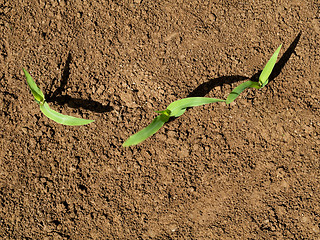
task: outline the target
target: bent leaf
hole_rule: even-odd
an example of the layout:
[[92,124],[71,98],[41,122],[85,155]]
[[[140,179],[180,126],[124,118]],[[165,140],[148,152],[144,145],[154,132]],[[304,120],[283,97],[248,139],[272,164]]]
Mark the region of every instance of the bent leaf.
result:
[[277,49],[269,60],[261,73],[259,77],[259,82],[255,82],[250,80],[243,83],[238,86],[234,89],[232,91],[228,96],[226,100],[226,104],[230,104],[232,102],[246,89],[251,87],[253,88],[260,89],[266,85],[268,83],[269,79],[268,79],[274,67],[279,53],[282,46],[282,43]]
[[123,147],[128,147],[140,143],[157,132],[164,124],[166,122],[169,120],[169,116],[163,113],[155,118],[152,122],[151,124],[150,124],[145,128],[141,130],[135,134],[131,136],[123,143]]
[[261,88],[265,86],[268,83],[268,79],[276,63],[278,55],[282,46],[282,44],[281,44],[274,53],[270,59],[267,63],[260,75],[259,78],[259,83]]
[[246,89],[252,87],[259,87],[258,83],[250,80],[241,84],[234,89],[232,91],[228,96],[226,100],[226,104],[230,104],[232,102]]
[[26,77],[28,85],[35,99],[38,103],[40,103],[44,102],[45,98],[43,93],[42,92],[36,84],[35,82],[29,73],[23,68],[23,71]]
[[131,136],[123,143],[123,147],[128,147],[140,143],[157,132],[164,124],[164,123],[168,121],[170,117],[179,117],[185,112],[188,107],[193,107],[215,102],[223,102],[226,100],[212,98],[200,97],[192,97],[188,98],[181,99],[171,103],[166,110],[162,111],[155,111],[161,114],[154,119],[150,125]]
[[187,98],[181,99],[171,103],[167,108],[167,109],[171,111],[170,116],[171,117],[178,117],[182,115],[185,112],[186,108],[204,105],[209,103],[220,102],[224,102],[225,100],[213,98],[199,97],[191,97]]
[[52,120],[58,123],[65,125],[76,126],[88,124],[93,122],[94,120],[85,119],[73,117],[72,116],[64,115],[55,111],[50,108],[47,102],[42,103],[44,104],[40,104],[40,109],[44,114],[46,116]]

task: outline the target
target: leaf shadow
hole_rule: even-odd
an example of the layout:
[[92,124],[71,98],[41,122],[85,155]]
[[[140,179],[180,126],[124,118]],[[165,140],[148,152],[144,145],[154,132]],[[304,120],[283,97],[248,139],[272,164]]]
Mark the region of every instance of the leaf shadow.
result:
[[[247,79],[248,79],[248,77],[241,76],[237,75],[233,76],[224,76],[212,79],[208,79],[210,80],[200,85],[187,96],[190,97],[203,97],[207,94],[214,88],[218,86],[222,86],[224,84],[229,84]],[[302,32],[300,31],[294,40],[279,60],[275,65],[273,70],[269,78],[269,82],[273,80],[278,76],[285,65],[288,61],[295,50],[296,47],[300,39]],[[253,74],[251,78],[249,78],[252,81],[258,81],[258,79],[262,71],[263,70],[259,70],[257,73]]]
[[109,102],[106,106],[97,101],[87,99],[75,98],[70,96],[66,94],[62,96],[62,93],[66,86],[68,82],[70,74],[70,64],[72,60],[72,58],[71,53],[69,53],[67,58],[65,64],[61,78],[60,85],[53,93],[52,89],[54,86],[54,81],[52,81],[49,91],[49,92],[46,96],[46,101],[48,102],[52,102],[56,103],[60,105],[65,105],[67,103],[68,107],[75,108],[82,108],[93,112],[100,113],[109,112],[113,110]]
[[[237,75],[231,76],[224,76],[212,79],[208,79],[210,80],[200,85],[187,96],[188,97],[203,97],[207,94],[214,88],[218,86],[222,86],[224,84],[229,84],[247,79],[249,79],[252,81],[258,81],[260,75],[262,71],[263,70],[259,70],[257,73],[253,74],[250,78],[242,76]],[[294,40],[279,60],[275,65],[273,70],[269,78],[269,82],[273,80],[278,76],[285,65],[288,61],[295,50],[296,47],[300,39],[302,32],[300,31]]]
[[[257,73],[253,74],[250,78],[243,76],[238,75],[230,76],[224,76],[212,79],[208,79],[210,80],[201,84],[191,92],[189,93],[187,97],[203,97],[208,94],[211,90],[218,86],[221,86],[225,84],[229,84],[233,83],[247,79],[250,79],[251,81],[255,81],[257,82],[262,71],[263,70],[259,70]],[[302,32],[300,31],[288,48],[279,60],[275,65],[273,70],[269,78],[269,82],[273,81],[280,73],[285,65],[287,63],[291,56],[293,54],[302,34]],[[172,121],[177,118],[174,117],[170,118],[168,122],[172,122]]]
[[191,92],[189,93],[187,97],[203,97],[209,93],[213,88],[224,85],[225,84],[229,84],[247,79],[248,79],[248,77],[236,75],[232,76],[224,76],[212,79],[208,79],[210,80],[201,84],[195,89]]
[[293,54],[298,43],[302,34],[302,31],[300,31],[294,40],[276,64],[269,78],[269,82],[273,81],[280,73],[283,68],[290,58],[292,54]]

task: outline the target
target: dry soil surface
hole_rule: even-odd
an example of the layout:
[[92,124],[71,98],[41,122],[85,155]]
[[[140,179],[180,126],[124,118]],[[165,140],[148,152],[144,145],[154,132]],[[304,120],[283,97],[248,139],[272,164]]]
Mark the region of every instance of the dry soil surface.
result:
[[[320,128],[320,79],[319,72],[320,50],[320,5],[318,0],[248,0],[244,1],[206,0],[132,0],[98,1],[80,0],[0,0],[0,239],[264,239],[320,239],[320,164],[319,160]],[[279,44],[283,44],[277,65],[268,85],[260,90],[248,89],[233,104],[216,103],[190,109],[184,115],[169,122],[156,134],[137,146],[123,149],[122,143],[131,135],[149,124],[156,115],[155,110],[163,110],[173,101],[190,96],[205,96],[225,99],[234,87],[251,78],[255,79]],[[31,94],[22,71],[23,67],[27,69],[44,92],[51,107],[62,113],[95,120],[93,124],[77,127],[59,125],[43,115]]]

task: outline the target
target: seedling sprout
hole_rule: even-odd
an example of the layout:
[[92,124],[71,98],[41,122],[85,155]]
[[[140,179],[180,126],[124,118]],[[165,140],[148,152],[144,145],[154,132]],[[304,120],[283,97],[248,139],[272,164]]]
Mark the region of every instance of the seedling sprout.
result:
[[147,127],[141,130],[135,134],[129,137],[123,144],[124,147],[127,147],[138,144],[142,142],[154,134],[168,121],[170,117],[179,117],[185,112],[187,108],[192,107],[199,106],[210,103],[219,102],[224,102],[225,100],[213,98],[199,97],[190,97],[188,98],[181,99],[171,103],[166,110],[162,111],[157,111],[155,112],[160,113]]
[[251,87],[253,88],[260,89],[264,87],[268,82],[269,81],[269,77],[276,63],[277,58],[279,53],[282,46],[282,44],[281,44],[274,53],[264,68],[259,77],[259,81],[258,82],[252,81],[250,80],[243,83],[236,87],[228,96],[226,100],[226,104],[230,104],[232,102],[246,89]]
[[24,69],[23,70],[23,71],[26,77],[28,85],[34,97],[36,102],[40,105],[40,109],[43,113],[46,116],[50,119],[58,123],[65,125],[75,126],[88,124],[93,122],[94,120],[83,119],[61,114],[51,109],[46,101],[43,93],[36,84],[29,73]]
[[[216,102],[225,102],[229,104],[235,100],[244,90],[251,87],[252,88],[261,89],[268,83],[270,75],[276,63],[278,55],[282,46],[280,45],[265,66],[259,77],[259,81],[257,82],[249,80],[236,87],[228,96],[226,100],[213,98],[201,97],[189,97],[172,102],[164,111],[156,111],[159,115],[146,127],[128,138],[123,144],[123,147],[127,147],[139,144],[154,134],[172,117],[179,117],[185,112],[187,108],[203,105]],[[88,124],[93,122],[95,120],[83,119],[61,114],[51,109],[46,101],[43,93],[36,84],[28,72],[24,68],[23,70],[29,87],[34,97],[36,102],[40,105],[40,109],[44,115],[56,122],[65,125],[75,126]]]

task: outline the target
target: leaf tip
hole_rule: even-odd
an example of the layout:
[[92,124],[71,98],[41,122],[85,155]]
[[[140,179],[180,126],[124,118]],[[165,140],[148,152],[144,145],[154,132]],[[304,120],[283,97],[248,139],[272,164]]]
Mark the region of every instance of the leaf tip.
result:
[[24,68],[22,68],[23,72],[26,77],[29,75],[30,75],[26,69]]

